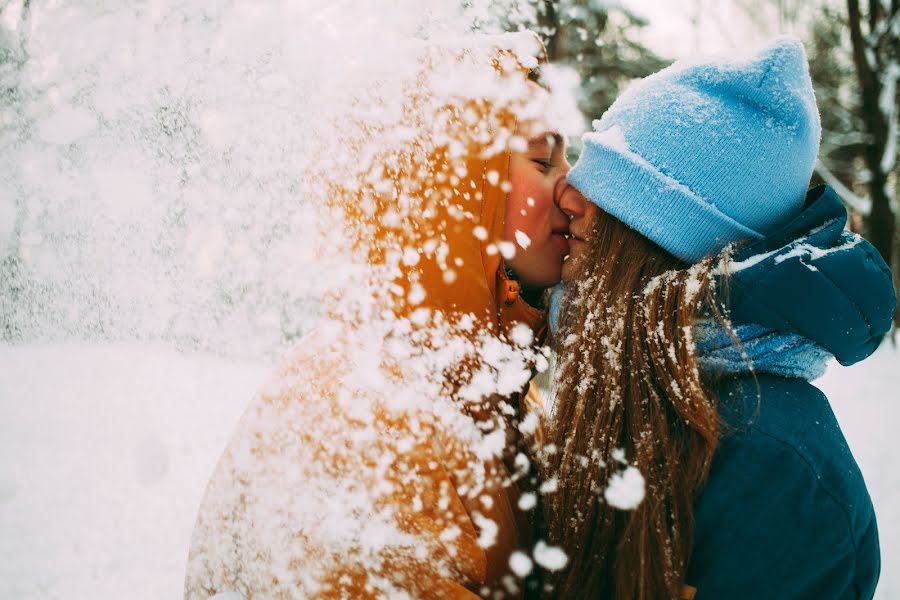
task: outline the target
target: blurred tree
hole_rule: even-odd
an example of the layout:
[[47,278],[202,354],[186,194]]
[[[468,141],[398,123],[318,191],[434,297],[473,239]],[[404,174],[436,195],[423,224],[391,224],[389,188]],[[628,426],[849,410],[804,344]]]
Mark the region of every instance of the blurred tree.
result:
[[[812,24],[807,42],[811,74],[816,90],[817,101],[822,119],[823,139],[816,171],[819,178],[838,188],[848,205],[857,215],[868,214],[868,203],[853,190],[864,187],[865,167],[862,162],[862,157],[868,137],[864,130],[851,53],[849,47],[847,20],[842,10],[825,6]],[[854,229],[859,229],[862,223],[857,223]]]
[[[816,170],[818,176],[838,190],[855,215],[853,225],[875,246],[894,272],[896,285],[900,286],[900,254],[897,241],[897,204],[898,188],[897,157],[899,96],[896,83],[900,75],[900,15],[897,0],[870,1],[865,14],[857,0],[847,0],[846,8],[828,4],[821,6],[813,22],[808,41],[811,69],[823,124],[822,148]],[[895,322],[900,324],[900,313],[895,313]]]
[[538,33],[542,36],[551,63],[568,66],[574,69],[581,78],[583,95],[579,106],[589,119],[599,118],[620,93],[628,82],[648,75],[668,65],[671,61],[658,56],[639,41],[639,33],[649,22],[621,5],[594,0],[540,0],[537,4]]
[[865,164],[868,170],[868,191],[870,210],[865,221],[869,239],[897,274],[898,270],[895,250],[897,185],[898,101],[897,82],[900,77],[900,0],[869,0],[867,14],[861,12],[859,0],[847,0],[847,12],[852,52],[857,81],[862,120],[867,136],[864,152]]
[[[30,0],[13,1],[0,2],[0,148],[11,149],[17,144],[30,124],[23,107],[20,85],[21,73],[27,59],[27,41],[30,28],[31,9]],[[19,194],[12,192],[18,187],[14,177],[7,174],[0,179],[0,185],[8,194],[1,200],[13,203],[14,220],[8,232],[0,232],[0,315],[0,341],[17,340],[20,334],[12,315],[26,309],[20,298],[27,283],[22,257],[23,224],[27,216],[25,199]]]

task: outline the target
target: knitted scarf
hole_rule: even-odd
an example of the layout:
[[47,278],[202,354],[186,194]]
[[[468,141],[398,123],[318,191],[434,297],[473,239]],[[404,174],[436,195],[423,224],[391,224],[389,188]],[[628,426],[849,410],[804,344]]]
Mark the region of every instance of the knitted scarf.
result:
[[[810,381],[823,376],[828,362],[833,356],[830,352],[806,338],[797,334],[785,333],[756,324],[733,324],[732,328],[737,338],[738,344],[721,325],[711,320],[699,320],[693,328],[698,364],[701,375],[734,375],[750,372],[750,364],[756,372],[803,379]],[[552,336],[557,335],[560,303],[564,290],[563,284],[559,284],[553,290],[549,303],[548,319]]]
[[756,372],[803,379],[810,381],[822,376],[833,354],[801,335],[780,332],[757,324],[733,324],[732,328],[738,339],[738,344],[721,325],[711,320],[699,320],[693,330],[695,339],[698,364],[701,375],[730,375],[750,372],[750,364]]

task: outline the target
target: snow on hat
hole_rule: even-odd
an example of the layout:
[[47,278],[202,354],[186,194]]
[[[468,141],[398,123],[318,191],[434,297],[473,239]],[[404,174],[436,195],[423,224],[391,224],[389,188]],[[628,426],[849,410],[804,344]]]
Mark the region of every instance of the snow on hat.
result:
[[583,151],[568,177],[571,184],[598,206],[682,260],[693,263],[724,248],[729,243],[745,239],[762,239],[800,212],[820,143],[821,126],[803,45],[794,38],[779,38],[763,49],[747,57],[696,62],[681,61],[631,86],[595,124],[595,132],[583,135]]

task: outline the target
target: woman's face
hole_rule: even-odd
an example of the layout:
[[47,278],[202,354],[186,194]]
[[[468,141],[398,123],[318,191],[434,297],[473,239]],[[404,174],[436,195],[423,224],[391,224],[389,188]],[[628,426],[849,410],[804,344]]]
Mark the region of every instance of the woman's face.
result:
[[563,261],[569,250],[568,235],[568,218],[560,209],[558,202],[568,186],[565,176],[571,167],[565,157],[564,139],[559,134],[543,132],[528,140],[527,147],[523,152],[512,152],[510,159],[509,174],[510,190],[508,194],[504,226],[504,239],[515,244],[516,254],[505,262],[516,274],[520,282],[525,286],[542,288],[556,284],[560,280]]
[[559,198],[559,207],[569,220],[569,257],[562,267],[562,279],[567,282],[572,277],[574,267],[588,249],[587,241],[590,237],[594,220],[599,209],[594,203],[589,201],[576,189],[569,184],[565,193]]

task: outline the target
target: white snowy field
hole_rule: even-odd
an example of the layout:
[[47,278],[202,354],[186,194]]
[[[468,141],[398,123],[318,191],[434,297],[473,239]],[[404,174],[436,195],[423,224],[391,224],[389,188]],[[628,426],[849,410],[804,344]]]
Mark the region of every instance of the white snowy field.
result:
[[266,366],[205,356],[185,355],[162,346],[58,344],[42,346],[0,346],[0,529],[0,599],[100,599],[159,600],[180,598],[187,547],[195,513],[207,478],[243,408],[266,376]]
[[[181,353],[162,345],[61,343],[52,345],[0,346],[0,537],[0,598],[162,600],[180,597],[184,560],[195,512],[207,478],[237,418],[268,373],[268,364]],[[827,392],[870,487],[879,520],[883,556],[882,579],[876,597],[883,600],[900,599],[900,470],[896,469],[896,425],[900,420],[900,351],[885,347],[869,360],[852,368],[832,367],[820,384]]]

